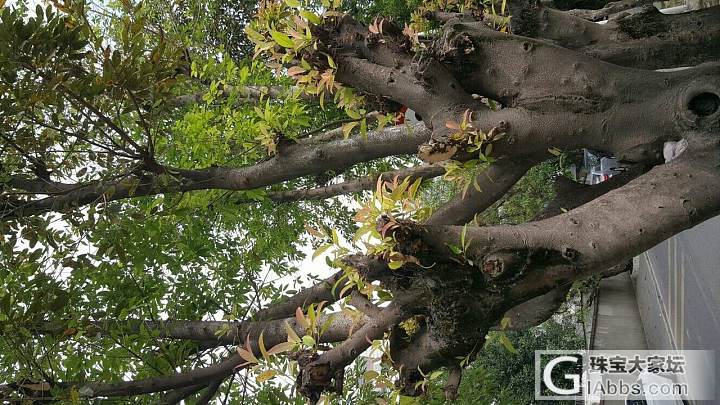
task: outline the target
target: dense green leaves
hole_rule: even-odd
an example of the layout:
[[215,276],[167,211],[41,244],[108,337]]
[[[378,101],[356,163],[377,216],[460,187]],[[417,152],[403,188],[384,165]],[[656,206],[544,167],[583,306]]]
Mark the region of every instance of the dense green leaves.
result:
[[[110,203],[100,200],[86,209],[14,219],[0,224],[0,347],[0,369],[15,371],[2,376],[2,381],[108,381],[172,373],[214,360],[223,350],[200,357],[196,344],[162,340],[150,331],[131,332],[118,329],[124,319],[245,319],[253,308],[295,286],[297,265],[303,258],[304,223],[315,222],[320,211],[326,221],[347,217],[346,207],[336,201],[277,205],[266,200],[263,190],[234,193],[212,191],[154,196]],[[280,136],[293,139],[333,118],[334,110],[321,111],[289,91],[280,98],[247,99],[241,86],[282,84],[258,63],[229,58],[204,35],[202,24],[188,31],[169,14],[181,11],[161,1],[110,6],[106,9],[78,2],[27,11],[23,3],[2,9],[0,34],[0,175],[3,210],[20,207],[33,196],[13,189],[10,180],[42,178],[55,182],[121,181],[139,185],[138,167],[146,162],[149,152],[159,164],[185,168],[199,168],[217,165],[247,166],[271,155]],[[113,320],[104,325],[108,333],[85,335],[88,319]],[[199,101],[177,106],[177,95],[200,93]],[[281,187],[313,185],[315,179],[303,179]],[[171,172],[159,177],[170,183],[177,181]],[[251,204],[236,204],[237,199],[257,201]],[[50,330],[42,329],[50,322],[56,325]],[[152,395],[142,401],[156,403]],[[281,284],[274,280],[289,275]]]

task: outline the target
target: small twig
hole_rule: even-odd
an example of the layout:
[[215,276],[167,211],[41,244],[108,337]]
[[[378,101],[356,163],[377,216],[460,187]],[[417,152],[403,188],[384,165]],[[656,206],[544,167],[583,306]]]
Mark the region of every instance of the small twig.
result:
[[137,111],[141,124],[148,138],[148,144],[147,151],[152,158],[154,151],[154,144],[151,133],[150,128],[141,111],[141,109],[134,94],[130,90],[126,90]]
[[109,118],[93,105],[83,98],[79,96],[63,85],[57,87],[60,88],[69,96],[68,99],[72,98],[77,102],[89,110],[99,118],[104,123],[120,136],[124,140],[133,147],[142,155],[147,154],[147,150],[144,149],[131,138],[128,133],[118,126],[114,121]]

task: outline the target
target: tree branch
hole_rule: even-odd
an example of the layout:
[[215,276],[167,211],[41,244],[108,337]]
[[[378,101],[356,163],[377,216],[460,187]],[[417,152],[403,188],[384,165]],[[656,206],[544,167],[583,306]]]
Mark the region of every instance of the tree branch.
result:
[[208,387],[208,385],[198,384],[200,385],[196,385],[175,389],[163,395],[160,401],[160,405],[177,405],[183,400],[199,392]]
[[[466,255],[481,266],[487,265],[488,257],[499,252],[515,252],[525,264],[519,268],[511,262],[504,263],[505,273],[503,277],[521,276],[522,280],[516,283],[508,296],[508,302],[521,302],[548,291],[556,286],[602,271],[648,249],[668,237],[703,221],[720,212],[720,189],[716,180],[720,174],[717,164],[717,152],[714,147],[698,145],[702,142],[711,142],[706,136],[696,135],[690,138],[696,143],[696,151],[682,155],[679,159],[657,167],[627,184],[569,212],[536,222],[514,226],[498,226],[468,229],[468,238],[473,238]],[[462,229],[458,227],[428,227],[430,231],[425,238],[432,245],[449,253],[446,243],[458,243]],[[540,267],[545,271],[531,271],[528,269]],[[685,176],[692,176],[692,181],[687,181]]]
[[442,224],[453,225],[460,225],[471,221],[476,214],[480,213],[489,207],[506,193],[529,169],[529,165],[507,160],[502,160],[493,164],[488,168],[477,175],[475,182],[480,186],[479,190],[471,185],[466,194],[457,196],[451,201],[444,205],[431,216],[426,223],[430,225]]
[[607,19],[609,17],[620,12],[653,3],[653,0],[623,0],[607,3],[604,7],[595,10],[589,9],[576,9],[568,10],[567,13],[574,16],[595,22]]
[[[579,191],[587,198],[599,192],[620,186],[568,212],[526,224],[509,226],[470,227],[402,224],[394,230],[400,253],[414,256],[422,263],[434,263],[431,267],[418,271],[409,263],[384,275],[383,283],[396,297],[422,290],[422,299],[415,311],[424,315],[422,328],[412,336],[404,337],[402,329],[396,327],[391,342],[391,352],[397,368],[401,369],[401,384],[409,395],[419,393],[413,387],[422,377],[418,368],[424,372],[444,366],[452,366],[456,356],[472,356],[488,330],[493,328],[510,309],[526,302],[525,306],[516,308],[516,322],[524,319],[528,325],[546,319],[564,299],[565,289],[571,282],[595,274],[610,275],[627,270],[625,261],[668,237],[720,213],[720,169],[716,130],[702,133],[694,132],[686,134],[690,147],[680,157],[622,185],[627,180],[621,177],[601,187],[584,187]],[[543,302],[544,310],[529,317],[525,308]],[[373,258],[365,258],[369,267],[373,262]],[[546,294],[532,303],[527,301]],[[461,254],[457,252],[457,246],[463,246]],[[358,257],[353,262],[364,263]]]
[[[563,47],[579,51],[607,62],[623,66],[645,69],[655,69],[697,65],[704,62],[719,60],[720,51],[715,45],[720,39],[720,6],[679,14],[663,14],[651,4],[639,9],[617,14],[605,24],[597,24],[570,13],[543,7],[538,0],[531,0],[510,3],[510,9],[513,15],[512,22],[513,34],[550,40]],[[619,11],[635,2],[627,2],[614,3],[607,9],[590,12],[592,18],[604,17],[606,13]]]
[[209,403],[216,394],[221,385],[223,381],[222,379],[218,379],[207,386],[206,390],[198,400],[196,403],[198,405],[205,405]]
[[[246,190],[265,186],[308,175],[346,167],[353,164],[387,156],[416,153],[418,146],[429,138],[429,132],[422,123],[409,127],[400,126],[387,128],[380,132],[369,133],[366,139],[356,138],[333,141],[318,145],[290,145],[285,151],[266,161],[244,168],[212,167],[204,169],[183,169],[167,168],[165,176],[145,174],[140,178],[109,183],[98,181],[85,184],[61,184],[55,183],[52,187],[67,190],[64,194],[28,201],[0,212],[0,219],[5,220],[52,211],[61,211],[97,202],[102,199],[106,201],[114,201],[127,198],[166,193],[213,189]],[[37,181],[32,187],[37,187]]]
[[318,400],[322,392],[333,386],[333,382],[337,383],[345,366],[349,364],[361,353],[371,346],[373,340],[381,339],[391,327],[402,320],[408,314],[395,303],[391,303],[387,307],[383,308],[378,315],[368,320],[363,326],[337,346],[318,356],[310,356],[305,359],[299,359],[300,373],[298,377],[298,391],[313,403]]
[[273,201],[278,202],[319,199],[325,199],[341,195],[358,192],[374,188],[377,183],[378,176],[385,181],[391,181],[396,177],[400,179],[409,178],[412,182],[416,179],[428,179],[439,176],[445,173],[445,169],[440,165],[420,165],[413,167],[385,172],[377,176],[372,175],[357,179],[353,179],[319,188],[282,191],[271,191],[267,193],[267,197]]
[[457,399],[458,395],[458,389],[461,381],[462,375],[462,368],[458,366],[450,368],[448,378],[444,390],[445,398],[449,401],[453,401]]
[[[334,293],[333,289],[339,282],[344,275],[344,271],[339,271],[326,279],[310,287],[304,289],[295,294],[258,311],[254,316],[255,320],[264,321],[285,318],[293,315],[297,307],[304,308],[313,303],[318,303],[324,301],[331,303],[335,302],[339,297]],[[337,292],[341,291],[338,288]]]
[[[145,321],[128,321],[124,326],[129,330],[139,330],[141,324],[151,330],[159,330],[162,338],[185,339],[203,342],[214,342],[218,344],[232,344],[247,339],[251,342],[250,347],[257,357],[261,355],[257,340],[262,332],[267,348],[286,341],[288,337],[285,327],[287,323],[299,336],[307,333],[294,317],[269,321],[237,323],[216,321],[167,321],[163,322]],[[170,399],[175,400],[183,395],[188,396],[198,391],[198,386],[205,387],[229,376],[244,360],[238,355],[234,354],[219,363],[209,366],[171,375],[158,376],[140,380],[105,383],[98,382],[76,383],[65,382],[55,384],[61,388],[75,387],[82,397],[101,397],[130,396],[179,389]],[[327,325],[326,331],[319,337],[319,343],[326,343],[344,341],[353,329],[366,330],[365,325],[371,323],[376,326],[377,322],[367,317],[353,319],[342,312],[321,315],[318,319],[318,324]],[[230,327],[228,334],[215,334],[226,329]]]
[[366,27],[346,15],[335,25],[313,26],[313,33],[334,57],[338,64],[336,79],[361,91],[388,98],[412,109],[421,115],[431,128],[445,132],[444,124],[449,118],[462,113],[467,108],[484,108],[467,93],[448,69],[440,64],[432,55],[411,54],[412,41],[402,33],[401,29],[388,20],[384,19],[378,21],[380,33],[371,33]]
[[[299,335],[305,335],[305,330],[294,317],[295,307],[290,313],[282,318],[269,320],[241,322],[227,321],[205,321],[171,320],[158,321],[144,320],[106,321],[87,321],[84,326],[85,330],[88,334],[108,334],[112,333],[133,334],[139,333],[142,328],[159,332],[158,338],[188,340],[212,347],[216,346],[238,344],[243,342],[248,336],[254,343],[263,331],[265,344],[270,347],[287,340],[285,325],[289,326]],[[321,342],[335,342],[343,339],[353,327],[361,326],[367,321],[366,317],[352,319],[339,312],[320,315],[321,324],[327,322],[328,330],[321,338]],[[64,322],[44,322],[39,325],[30,327],[36,334],[67,335],[69,332]]]

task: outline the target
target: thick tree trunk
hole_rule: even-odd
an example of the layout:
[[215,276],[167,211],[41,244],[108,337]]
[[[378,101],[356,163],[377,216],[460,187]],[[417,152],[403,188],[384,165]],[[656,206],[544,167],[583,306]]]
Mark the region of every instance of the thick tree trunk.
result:
[[522,18],[513,18],[513,32],[519,35],[549,40],[565,48],[579,51],[604,61],[623,66],[646,69],[655,69],[697,65],[701,63],[720,59],[720,6],[692,12],[679,14],[663,14],[651,4],[639,9],[631,10],[615,15],[604,25],[597,24],[558,10],[538,6],[535,12],[521,14]]
[[[513,16],[511,21],[513,33],[521,36],[546,40],[567,49],[578,51],[598,59],[621,66],[643,69],[662,69],[691,66],[710,61],[717,61],[720,57],[719,41],[720,37],[720,6],[681,14],[664,14],[650,4],[640,8],[629,9],[643,4],[637,1],[612,3],[606,10],[577,10],[566,12],[544,6],[534,0],[509,3]],[[452,13],[434,12],[429,15],[438,21],[456,21],[484,28],[487,21],[480,21],[474,13]],[[592,22],[609,16],[609,20],[603,24]],[[493,22],[492,16],[485,16],[486,20]]]

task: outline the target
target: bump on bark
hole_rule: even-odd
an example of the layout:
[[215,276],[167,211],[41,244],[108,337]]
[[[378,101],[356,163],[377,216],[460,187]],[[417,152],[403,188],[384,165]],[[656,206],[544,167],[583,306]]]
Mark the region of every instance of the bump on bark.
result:
[[445,63],[458,63],[463,64],[466,55],[472,54],[477,50],[471,36],[462,30],[464,24],[458,23],[452,25],[447,28],[447,33],[442,40],[436,41],[433,48],[433,53],[438,60]]
[[317,364],[316,361],[319,357],[318,353],[308,350],[303,350],[293,355],[292,359],[297,361],[299,369],[299,373],[296,380],[296,386],[299,392],[313,404],[317,403],[324,391],[331,388],[335,385],[333,381],[335,374],[331,369],[330,365],[325,363]]
[[663,14],[653,5],[645,5],[641,12],[629,15],[617,20],[620,31],[629,37],[635,39],[650,37],[668,31],[669,28]]
[[538,13],[542,6],[538,0],[521,0],[517,1],[509,2],[509,6],[512,17],[510,24],[511,31],[515,34],[530,37],[537,37],[538,29],[538,23],[537,19]]
[[529,264],[528,255],[522,252],[498,252],[484,256],[482,263],[481,270],[489,283],[497,283],[503,280],[515,278],[523,273]]

